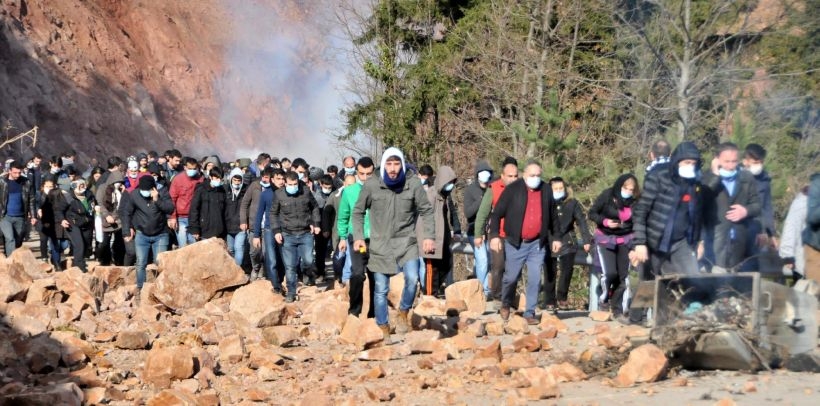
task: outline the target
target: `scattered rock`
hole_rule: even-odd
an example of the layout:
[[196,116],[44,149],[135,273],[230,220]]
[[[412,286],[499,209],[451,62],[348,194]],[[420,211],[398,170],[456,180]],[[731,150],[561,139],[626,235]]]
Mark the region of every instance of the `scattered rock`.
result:
[[[201,307],[215,296],[218,291],[245,283],[247,278],[243,270],[235,263],[233,258],[228,254],[224,241],[217,238],[206,239],[176,250],[168,251],[159,254],[158,260],[160,273],[156,280],[153,294],[160,303],[175,311]],[[260,304],[270,306],[263,298],[256,297]],[[260,315],[257,320],[261,321],[265,319]]]
[[270,282],[266,280],[258,280],[240,288],[235,291],[231,299],[229,308],[232,314],[237,314],[251,326],[259,328],[284,324],[287,317],[287,311],[283,296],[273,293]]
[[393,356],[393,351],[391,347],[377,347],[359,353],[357,357],[359,360],[370,361],[389,361]]
[[611,312],[599,311],[594,311],[590,312],[589,316],[593,321],[600,322],[606,322],[611,320],[612,318],[612,314]]
[[480,281],[476,279],[469,279],[451,284],[445,290],[445,296],[448,301],[453,300],[463,300],[465,303],[469,311],[479,314],[483,314],[486,309],[486,302],[483,287]]
[[492,341],[492,343],[476,352],[474,357],[475,359],[488,358],[494,359],[500,363],[503,357],[499,340]]
[[421,296],[418,301],[418,304],[413,309],[413,314],[419,316],[423,317],[442,316],[446,316],[447,312],[446,304],[445,300],[439,299],[433,296]]
[[115,344],[117,348],[133,350],[146,349],[150,344],[151,334],[144,330],[138,330],[136,331],[121,331],[117,336]]
[[564,332],[568,331],[568,326],[561,320],[556,316],[547,312],[542,313],[541,321],[539,325],[540,329],[545,329],[551,326],[555,328],[559,332]]
[[373,368],[364,374],[360,376],[360,380],[370,380],[382,378],[386,375],[384,368],[380,365]]
[[405,343],[407,343],[412,353],[416,354],[423,353],[432,353],[434,349],[434,344],[438,339],[440,335],[438,331],[432,330],[419,330],[407,332],[404,337]]
[[230,335],[219,342],[219,358],[222,363],[232,363],[234,364],[242,361],[245,355],[245,350],[244,339],[239,335]]
[[507,375],[516,370],[524,368],[531,368],[536,366],[536,361],[530,354],[526,353],[517,353],[505,359],[501,362],[500,366],[504,374]]
[[619,387],[628,387],[638,383],[653,382],[661,378],[666,371],[667,363],[667,359],[663,351],[653,344],[646,344],[632,350],[629,355],[627,362],[620,368],[617,376],[612,382],[613,385]]
[[0,302],[10,302],[16,300],[24,301],[29,288],[33,281],[31,277],[20,264],[12,263],[0,262],[0,280],[4,281],[0,285]]
[[182,405],[198,405],[199,403],[195,395],[182,390],[170,389],[165,389],[148,401],[146,406],[159,406]]
[[74,383],[63,383],[39,388],[32,388],[24,392],[20,393],[3,396],[3,403],[11,405],[43,405],[80,406],[84,399],[83,391]]
[[560,364],[550,366],[545,369],[553,376],[557,382],[576,382],[586,380],[588,377],[581,369],[569,363],[565,362]]
[[504,335],[504,327],[503,323],[495,321],[490,321],[485,324],[485,328],[487,335],[492,336],[499,336]]
[[186,347],[180,346],[173,346],[162,348],[154,348],[150,350],[146,358],[145,365],[143,372],[142,381],[146,383],[151,384],[158,388],[169,388],[172,380],[178,380],[190,378],[194,373],[193,353]]
[[269,327],[262,330],[262,335],[265,341],[268,343],[276,346],[285,347],[296,345],[301,342],[306,333],[307,332],[292,326],[272,326],[274,327]]
[[513,315],[504,326],[504,331],[508,334],[514,335],[521,334],[525,334],[529,333],[529,326],[526,320],[522,317],[518,315]]
[[516,339],[513,343],[513,347],[515,352],[519,352],[523,351],[530,352],[538,351],[541,347],[541,343],[539,337],[533,334],[529,334]]

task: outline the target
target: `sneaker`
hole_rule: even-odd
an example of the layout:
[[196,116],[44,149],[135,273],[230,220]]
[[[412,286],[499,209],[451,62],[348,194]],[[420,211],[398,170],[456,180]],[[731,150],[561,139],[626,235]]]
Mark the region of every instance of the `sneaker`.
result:
[[510,313],[510,308],[508,307],[501,307],[499,313],[503,321],[507,321],[509,319]]
[[536,325],[540,323],[540,320],[533,315],[534,316],[529,316],[525,317],[525,319],[528,325]]
[[613,315],[613,320],[623,325],[630,325],[634,323],[625,315],[623,314]]

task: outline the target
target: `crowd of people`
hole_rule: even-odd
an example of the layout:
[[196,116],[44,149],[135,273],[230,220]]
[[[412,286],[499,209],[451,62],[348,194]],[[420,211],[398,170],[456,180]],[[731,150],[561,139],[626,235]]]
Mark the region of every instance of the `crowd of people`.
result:
[[[162,252],[213,237],[223,239],[232,258],[254,279],[267,279],[288,303],[297,300],[298,284],[313,285],[321,278],[347,287],[350,299],[349,313],[358,316],[363,308],[364,282],[369,283],[370,316],[389,335],[387,296],[390,276],[402,273],[405,282],[394,327],[399,332],[409,329],[408,315],[419,291],[440,297],[453,280],[453,240],[464,232],[472,247],[475,275],[492,307],[507,321],[515,304],[516,289],[526,264],[526,308],[518,309],[529,323],[537,324],[536,307],[555,312],[569,308],[568,293],[579,252],[593,258],[589,277],[590,309],[610,309],[617,319],[628,324],[629,274],[636,269],[643,280],[657,275],[763,271],[763,256],[778,255],[794,277],[820,278],[820,174],[815,174],[791,205],[781,234],[777,233],[771,195],[771,179],[765,170],[766,149],[754,143],[741,150],[732,143],[720,144],[710,165],[703,165],[700,150],[691,142],[682,142],[673,151],[665,140],[654,143],[643,183],[632,173],[622,174],[599,195],[586,213],[566,180],[543,173],[538,161],[522,164],[508,156],[496,168],[482,160],[462,182],[450,166],[411,165],[397,147],[385,150],[377,164],[371,157],[344,157],[341,167],[314,168],[304,159],[275,158],[265,153],[224,163],[216,155],[197,159],[172,149],[160,155],[152,151],[125,158],[109,157],[104,170],[93,162],[84,173],[78,172],[74,150],[50,158],[45,166],[39,154],[26,161],[10,159],[0,180],[0,226],[7,256],[24,242],[32,228],[40,234],[40,255],[60,272],[67,249],[74,265],[86,272],[90,256],[103,265],[136,266],[138,290],[145,284],[147,264]],[[460,200],[454,193],[458,184],[464,185]],[[325,258],[331,259],[332,271],[325,268]],[[459,208],[467,222],[462,230]]]

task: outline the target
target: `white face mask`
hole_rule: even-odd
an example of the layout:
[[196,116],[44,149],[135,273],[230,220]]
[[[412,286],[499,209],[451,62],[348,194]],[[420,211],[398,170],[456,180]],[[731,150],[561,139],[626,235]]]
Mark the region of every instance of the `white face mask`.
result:
[[446,192],[451,192],[454,188],[455,185],[452,183],[448,183],[450,184],[445,185],[443,189]]
[[756,176],[762,173],[763,169],[763,165],[761,164],[756,164],[748,166],[748,170],[751,174]]
[[491,177],[491,172],[487,171],[482,171],[478,172],[477,177],[478,181],[482,183],[488,183]]
[[525,181],[527,186],[531,189],[537,189],[540,185],[542,181],[540,177],[534,176],[532,177],[527,177]]
[[322,193],[326,195],[330,194],[332,192],[332,188],[327,188],[323,187],[322,189]]
[[688,179],[692,179],[696,177],[696,173],[695,166],[693,165],[683,165],[678,168],[678,173],[681,178]]

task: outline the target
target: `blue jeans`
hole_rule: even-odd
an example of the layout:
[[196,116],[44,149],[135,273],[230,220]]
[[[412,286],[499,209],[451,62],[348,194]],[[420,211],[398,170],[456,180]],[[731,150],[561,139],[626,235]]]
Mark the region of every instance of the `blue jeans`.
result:
[[177,221],[177,225],[178,225],[176,233],[177,239],[178,248],[182,248],[189,244],[195,243],[195,240],[192,235],[188,233],[189,217],[180,217]]
[[146,279],[146,267],[148,260],[148,253],[150,248],[153,255],[153,262],[156,263],[158,254],[166,250],[168,243],[168,234],[163,232],[155,236],[148,236],[137,230],[135,238],[136,259],[137,285],[138,289],[141,289]]
[[526,306],[524,313],[524,317],[534,317],[535,308],[538,300],[538,296],[543,263],[545,258],[545,251],[540,245],[540,241],[536,240],[531,242],[521,242],[520,248],[516,248],[506,240],[505,243],[505,251],[506,255],[505,268],[502,284],[502,307],[510,308],[514,298],[516,286],[520,277],[523,267],[526,263],[527,269]]
[[279,248],[275,241],[273,232],[269,229],[263,229],[262,234],[264,257],[264,270],[266,278],[270,281],[274,288],[277,292],[281,291],[281,283],[277,268],[277,251]]
[[227,235],[227,248],[231,256],[235,259],[235,263],[241,267],[243,264],[245,251],[247,240],[247,232],[241,232]]
[[350,281],[352,271],[351,270],[352,265],[351,258],[351,251],[352,243],[349,239],[346,249],[344,265],[342,269],[342,273],[341,280],[344,283],[348,283],[349,279]]
[[474,243],[474,236],[468,235],[467,237],[473,249],[475,261],[475,273],[476,277],[481,283],[484,289],[485,297],[490,294],[488,273],[489,269],[487,242],[484,242],[480,247],[476,247]]
[[52,264],[55,266],[55,269],[60,269],[61,263],[61,257],[63,252],[68,248],[69,248],[70,244],[68,239],[61,239],[49,237],[48,244],[50,252]]
[[6,257],[10,257],[13,251],[18,247],[18,243],[22,246],[25,221],[24,217],[18,217],[4,216],[0,222],[0,231],[3,234],[5,242],[5,253]]
[[[399,310],[409,310],[412,306],[416,296],[419,273],[419,260],[409,260],[398,270],[404,275],[405,283],[399,306]],[[388,306],[387,295],[389,292],[389,280],[392,275],[374,272],[375,286],[374,303],[375,317],[377,325],[386,325],[389,323],[388,316]]]
[[[307,274],[313,266],[313,235],[308,232],[301,234],[294,234],[282,233],[283,237],[282,254],[285,265],[287,293],[288,297],[295,297],[298,279],[297,270],[300,264],[300,258],[303,272]],[[271,256],[266,254],[266,263],[268,257]]]

